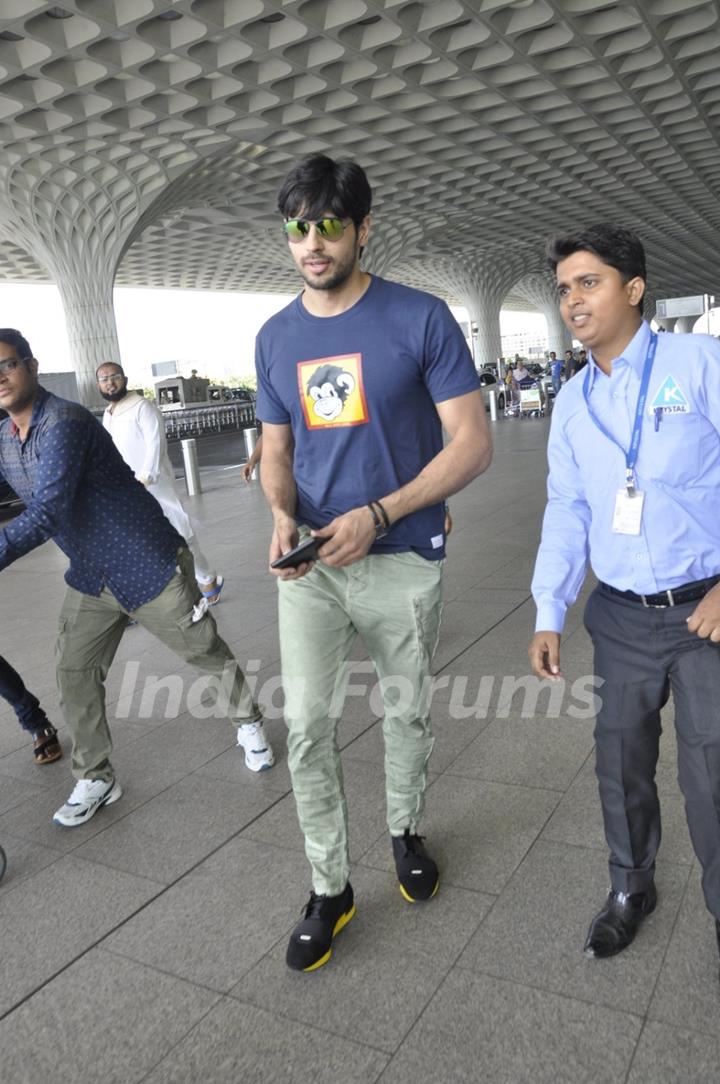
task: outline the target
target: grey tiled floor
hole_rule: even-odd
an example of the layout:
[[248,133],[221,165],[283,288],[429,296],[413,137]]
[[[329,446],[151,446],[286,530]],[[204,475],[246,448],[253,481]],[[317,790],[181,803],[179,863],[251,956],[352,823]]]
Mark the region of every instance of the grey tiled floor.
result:
[[[8,708],[0,705],[0,837],[10,864],[0,890],[0,1076],[9,1082],[155,1084],[262,1082],[554,1082],[717,1082],[720,1056],[720,1004],[713,925],[705,910],[675,777],[671,716],[667,717],[658,775],[666,831],[657,874],[661,904],[629,951],[611,962],[588,962],[580,952],[587,925],[606,891],[605,849],[592,765],[592,720],[583,716],[583,679],[592,669],[579,605],[569,617],[564,648],[566,687],[559,704],[522,693],[533,615],[528,582],[544,503],[546,421],[498,422],[492,471],[451,502],[456,525],[449,547],[443,632],[437,655],[436,734],[424,827],[442,867],[442,890],[430,905],[408,907],[398,893],[385,829],[381,724],[365,696],[350,699],[339,729],[350,814],[357,917],[339,937],[330,965],[310,977],[286,971],[285,944],[310,887],[289,784],[281,712],[274,584],[264,571],[270,520],[259,488],[243,486],[237,470],[206,472],[204,495],[189,502],[205,547],[227,577],[217,620],[264,700],[279,764],[258,778],[245,770],[230,726],[215,713],[195,675],[137,627],[126,632],[108,681],[107,700],[124,798],[79,829],[53,827],[50,816],[71,789],[67,758],[43,769],[33,766],[28,744]],[[52,658],[65,558],[49,544],[2,573],[3,648],[60,725]]]

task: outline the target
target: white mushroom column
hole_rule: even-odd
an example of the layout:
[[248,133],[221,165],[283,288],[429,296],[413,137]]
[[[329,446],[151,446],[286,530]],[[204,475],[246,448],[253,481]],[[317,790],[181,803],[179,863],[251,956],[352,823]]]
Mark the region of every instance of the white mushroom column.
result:
[[474,359],[477,369],[494,364],[502,353],[500,322],[500,312],[501,302],[506,292],[506,279],[497,277],[492,269],[488,272],[483,268],[464,266],[455,261],[435,261],[434,270],[447,291],[459,297],[467,310],[471,325]]
[[185,172],[199,156],[176,138],[125,136],[118,132],[118,144],[106,146],[89,141],[61,142],[40,150],[39,143],[29,140],[17,141],[5,149],[0,166],[0,218],[7,238],[26,250],[55,280],[63,301],[72,360],[81,401],[91,406],[101,402],[95,382],[95,370],[102,361],[120,361],[112,293],[116,270],[124,253],[144,226],[153,219],[155,208],[171,180]]
[[120,355],[112,296],[112,288],[115,268],[108,268],[95,275],[85,267],[70,269],[54,266],[53,271],[63,303],[72,363],[76,373],[80,398],[84,404],[93,405],[100,401],[95,378],[95,373],[98,366],[104,361],[120,362]]
[[474,357],[476,368],[481,369],[486,366],[493,365],[502,354],[500,319],[500,310],[501,298],[499,292],[485,289],[481,293],[478,289],[463,297],[463,302],[468,311],[473,335]]
[[557,295],[552,277],[549,272],[529,275],[525,276],[513,286],[512,293],[524,297],[543,313],[547,325],[548,341],[548,349],[554,351],[560,358],[572,345],[572,337],[561,318]]

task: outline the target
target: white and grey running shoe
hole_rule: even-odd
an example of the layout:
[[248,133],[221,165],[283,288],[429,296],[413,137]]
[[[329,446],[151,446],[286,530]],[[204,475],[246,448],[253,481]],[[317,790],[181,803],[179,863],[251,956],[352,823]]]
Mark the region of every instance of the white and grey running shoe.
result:
[[262,720],[259,719],[239,726],[237,733],[238,739],[237,744],[245,750],[245,763],[248,769],[254,772],[264,771],[270,769],[275,761],[273,750],[265,737]]
[[56,811],[53,817],[53,822],[63,826],[70,827],[85,823],[103,806],[111,804],[120,798],[123,793],[119,783],[114,779],[109,781],[81,779],[76,784],[66,803]]

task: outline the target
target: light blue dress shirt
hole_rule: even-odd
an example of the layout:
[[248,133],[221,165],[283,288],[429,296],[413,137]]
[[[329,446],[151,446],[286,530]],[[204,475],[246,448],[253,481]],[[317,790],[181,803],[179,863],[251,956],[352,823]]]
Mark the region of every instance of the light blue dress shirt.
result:
[[614,534],[612,527],[617,491],[625,486],[625,450],[629,449],[643,367],[650,340],[650,326],[644,321],[621,357],[614,359],[609,377],[589,357],[589,408],[622,447],[603,435],[592,420],[584,394],[585,370],[575,375],[555,402],[548,448],[548,500],[532,586],[537,608],[536,630],[562,632],[566,610],[575,600],[586,576],[588,561],[598,579],[622,590],[652,594],[720,574],[720,343],[708,335],[660,333],[645,409],[635,475],[637,488],[645,493],[640,535]]

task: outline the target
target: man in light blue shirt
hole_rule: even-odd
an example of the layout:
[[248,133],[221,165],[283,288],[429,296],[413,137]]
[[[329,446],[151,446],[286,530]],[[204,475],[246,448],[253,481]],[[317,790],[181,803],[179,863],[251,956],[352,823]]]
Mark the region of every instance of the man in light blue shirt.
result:
[[595,671],[602,680],[602,704],[596,723],[596,766],[610,859],[611,892],[588,932],[585,953],[599,958],[619,953],[632,941],[643,918],[655,908],[654,868],[660,840],[660,812],[654,779],[660,733],[660,712],[672,691],[675,704],[679,773],[693,845],[703,870],[703,890],[720,938],[720,633],[720,345],[707,335],[654,335],[641,315],[646,276],[644,251],[638,237],[623,228],[600,226],[548,243],[548,257],[557,278],[561,312],[565,324],[590,352],[588,366],[556,401],[549,442],[548,502],[532,588],[539,613],[529,655],[536,676],[560,680],[560,642],[566,611],[576,599],[590,564],[600,583],[588,600],[584,619],[595,648]]

